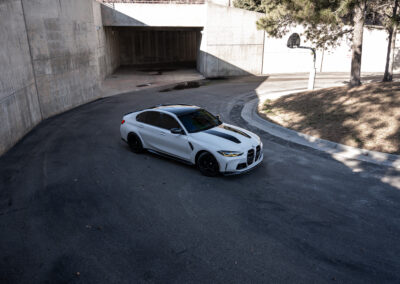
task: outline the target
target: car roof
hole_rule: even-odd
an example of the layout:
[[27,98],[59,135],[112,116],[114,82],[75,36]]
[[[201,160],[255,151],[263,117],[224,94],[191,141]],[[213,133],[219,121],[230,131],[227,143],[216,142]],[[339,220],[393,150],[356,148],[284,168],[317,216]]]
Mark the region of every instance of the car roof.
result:
[[181,115],[191,113],[199,109],[200,109],[200,107],[192,105],[178,104],[170,104],[168,105],[160,105],[149,108],[149,110],[154,109],[156,109],[172,113],[178,116]]

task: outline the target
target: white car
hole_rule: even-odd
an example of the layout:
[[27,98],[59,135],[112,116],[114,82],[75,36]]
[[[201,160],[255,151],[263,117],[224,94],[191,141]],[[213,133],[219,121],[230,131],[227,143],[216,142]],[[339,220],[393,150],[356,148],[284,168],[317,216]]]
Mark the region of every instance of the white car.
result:
[[227,174],[235,174],[248,171],[261,163],[263,159],[263,146],[259,137],[255,134],[244,129],[221,122],[218,116],[214,116],[204,109],[191,105],[175,104],[177,105],[161,105],[140,111],[127,114],[123,117],[120,128],[121,138],[127,142],[133,152],[140,153],[146,150],[171,157],[197,166],[205,176],[215,176],[220,173]]

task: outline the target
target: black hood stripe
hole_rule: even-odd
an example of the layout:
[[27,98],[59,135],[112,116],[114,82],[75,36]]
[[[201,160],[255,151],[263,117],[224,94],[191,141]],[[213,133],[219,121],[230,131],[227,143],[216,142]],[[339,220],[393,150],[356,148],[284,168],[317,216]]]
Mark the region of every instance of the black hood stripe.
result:
[[238,129],[222,124],[223,125],[218,126],[226,130],[234,132],[243,136],[247,138],[251,139],[251,136],[250,136],[244,132]]
[[215,130],[214,130],[211,129],[203,131],[209,134],[217,136],[231,141],[235,143],[240,144],[241,142],[240,140],[233,136],[225,133],[220,132]]

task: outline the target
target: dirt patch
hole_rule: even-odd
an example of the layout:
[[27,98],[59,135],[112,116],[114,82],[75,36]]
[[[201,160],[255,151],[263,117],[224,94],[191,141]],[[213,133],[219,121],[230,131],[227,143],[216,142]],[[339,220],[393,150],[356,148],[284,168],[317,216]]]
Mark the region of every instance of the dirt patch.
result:
[[394,154],[400,154],[400,81],[390,83],[373,83],[350,89],[346,87],[337,87],[299,93],[285,96],[275,100],[267,100],[264,104],[259,106],[259,114],[269,120],[280,125],[309,135],[343,144],[360,148]]

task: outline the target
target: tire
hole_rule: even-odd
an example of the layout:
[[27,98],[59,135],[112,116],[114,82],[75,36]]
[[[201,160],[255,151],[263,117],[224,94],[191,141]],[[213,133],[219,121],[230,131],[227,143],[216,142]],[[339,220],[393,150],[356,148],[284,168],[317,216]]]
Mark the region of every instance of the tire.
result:
[[219,173],[219,166],[217,161],[213,155],[211,153],[207,152],[202,152],[204,153],[201,153],[197,160],[197,165],[201,173],[206,176],[213,177],[217,176]]
[[139,154],[144,152],[144,149],[140,138],[134,133],[130,133],[128,136],[128,144],[132,152]]

